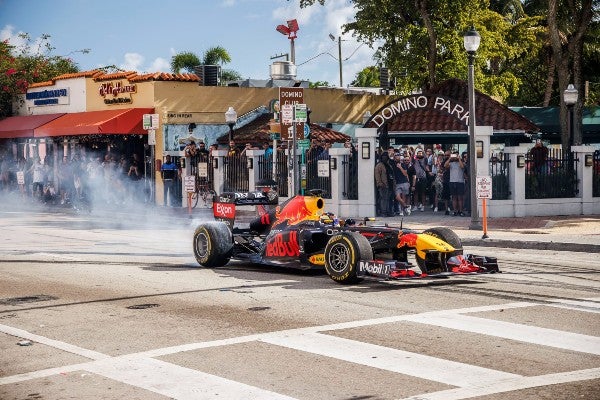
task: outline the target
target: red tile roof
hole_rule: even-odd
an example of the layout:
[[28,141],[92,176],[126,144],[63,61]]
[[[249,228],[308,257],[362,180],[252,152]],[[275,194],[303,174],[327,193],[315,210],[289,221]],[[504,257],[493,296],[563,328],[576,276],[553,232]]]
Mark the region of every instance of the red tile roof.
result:
[[[257,144],[271,141],[269,123],[272,118],[272,114],[268,113],[260,116],[244,126],[235,129],[234,134],[234,138],[238,143],[247,142]],[[310,134],[312,138],[334,142],[342,143],[351,137],[340,132],[311,123],[310,126]],[[228,133],[216,139],[218,144],[228,144]]]
[[73,73],[63,74],[56,77],[49,81],[33,83],[29,85],[29,88],[34,88],[54,85],[57,80],[77,78],[92,78],[96,81],[102,81],[118,79],[126,79],[132,82],[159,81],[199,82],[200,78],[195,74],[189,73],[175,74],[164,72],[160,72],[140,74],[134,71],[127,71],[112,73],[108,74],[100,70],[92,70]]
[[[388,132],[415,132],[419,131],[436,132],[450,132],[454,131],[465,132],[468,128],[465,122],[459,120],[445,111],[428,107],[426,108],[416,108],[398,113],[388,121]],[[526,118],[486,95],[475,90],[476,125],[481,126],[493,126],[495,131],[507,131],[536,132],[540,129]],[[449,79],[434,87],[422,95],[441,95],[463,106],[468,111],[468,87],[466,82],[458,79]],[[392,104],[397,104],[398,98],[379,110],[375,114]],[[376,127],[372,120],[367,126]]]

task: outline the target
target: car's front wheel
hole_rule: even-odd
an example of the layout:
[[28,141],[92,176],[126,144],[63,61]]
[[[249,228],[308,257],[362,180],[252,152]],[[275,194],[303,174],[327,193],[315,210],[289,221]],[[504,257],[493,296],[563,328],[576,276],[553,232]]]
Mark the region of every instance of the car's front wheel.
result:
[[197,261],[201,266],[212,268],[220,267],[227,264],[230,260],[233,247],[231,232],[225,223],[219,222],[214,222],[210,223],[204,223],[198,226],[194,232],[193,241],[194,254]]
[[442,253],[438,254],[438,259],[435,261],[438,267],[431,270],[426,269],[426,261],[417,254],[416,259],[418,265],[421,270],[426,273],[448,271],[446,264],[447,259],[456,255],[463,255],[463,249],[461,240],[457,234],[449,228],[443,227],[434,227],[426,230],[422,233],[438,238],[447,243],[455,249],[452,253]]
[[342,232],[331,237],[328,242],[325,248],[325,269],[329,276],[336,282],[345,284],[358,282],[359,280],[357,273],[359,262],[362,260],[368,261],[373,259],[373,254],[372,249],[367,239],[357,232]]

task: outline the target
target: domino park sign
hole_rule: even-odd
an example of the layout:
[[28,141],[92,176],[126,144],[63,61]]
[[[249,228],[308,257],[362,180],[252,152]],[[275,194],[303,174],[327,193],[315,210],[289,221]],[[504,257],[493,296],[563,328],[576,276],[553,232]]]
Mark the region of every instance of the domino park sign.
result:
[[447,114],[468,126],[469,118],[469,110],[461,104],[452,99],[440,95],[430,94],[419,94],[398,99],[388,104],[371,117],[370,122],[379,128],[390,120],[406,112],[422,109],[431,109]]

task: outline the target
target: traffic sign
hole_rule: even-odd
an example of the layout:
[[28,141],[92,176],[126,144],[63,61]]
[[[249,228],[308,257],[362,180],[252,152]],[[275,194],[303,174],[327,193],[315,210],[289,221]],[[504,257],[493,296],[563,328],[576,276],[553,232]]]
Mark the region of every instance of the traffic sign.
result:
[[299,139],[301,140],[297,140],[297,144],[300,149],[308,149],[310,146],[310,140],[308,139]]
[[476,176],[476,193],[478,199],[492,199],[492,180],[490,176]]
[[295,108],[294,119],[295,122],[306,122],[307,120],[307,108],[306,104],[295,104]]
[[143,117],[143,129],[147,130],[152,129],[157,129],[159,124],[159,115],[157,114],[144,114]]
[[281,139],[281,135],[278,133],[270,133],[269,138],[270,136],[270,140],[279,140]]
[[293,121],[293,105],[289,104],[284,104],[281,109],[281,122],[284,124],[291,124]]
[[195,176],[193,175],[189,175],[184,177],[184,187],[186,192],[191,193],[195,192]]

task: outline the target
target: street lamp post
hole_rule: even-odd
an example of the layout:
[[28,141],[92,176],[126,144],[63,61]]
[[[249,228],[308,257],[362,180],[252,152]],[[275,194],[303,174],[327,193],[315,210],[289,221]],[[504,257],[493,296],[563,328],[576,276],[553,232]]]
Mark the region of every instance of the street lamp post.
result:
[[476,163],[476,151],[475,128],[476,124],[475,117],[475,103],[474,80],[474,59],[478,48],[480,44],[480,36],[473,26],[471,29],[464,34],[464,46],[468,55],[468,89],[469,111],[469,163],[470,193],[471,222],[469,228],[470,230],[481,230],[482,228],[478,213],[478,207],[476,189],[477,168]]
[[566,106],[568,107],[569,115],[567,122],[568,122],[569,142],[572,145],[579,145],[579,140],[575,140],[574,135],[574,129],[573,106],[577,103],[578,97],[578,91],[573,84],[569,84],[567,88],[563,93],[563,99]]
[[[341,43],[342,41],[341,36],[338,36],[338,54],[339,72],[339,76],[340,88],[343,87],[342,66],[342,52]],[[329,38],[333,41],[335,41],[335,36],[331,34],[329,34]]]
[[233,107],[230,106],[226,112],[225,113],[225,120],[228,125],[230,129],[229,134],[229,141],[233,140],[234,133],[233,128],[237,121],[237,114]]

